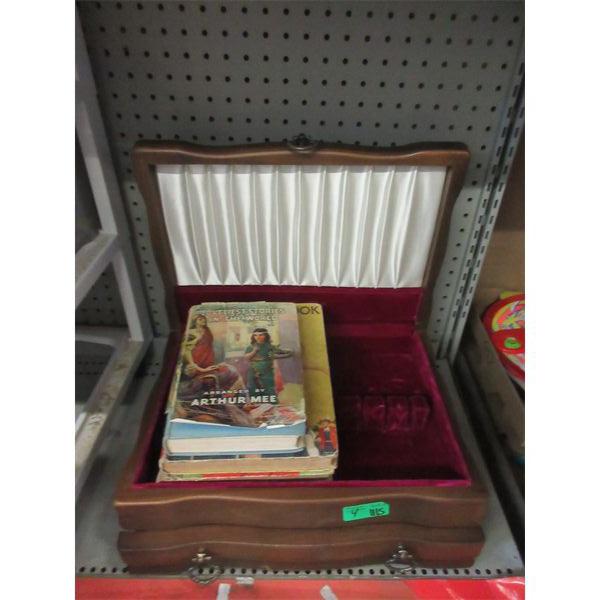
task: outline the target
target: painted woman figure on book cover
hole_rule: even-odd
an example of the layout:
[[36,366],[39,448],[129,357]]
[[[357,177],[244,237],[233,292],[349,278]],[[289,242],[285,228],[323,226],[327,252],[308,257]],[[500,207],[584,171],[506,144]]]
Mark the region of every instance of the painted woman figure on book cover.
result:
[[199,313],[194,319],[186,343],[183,355],[184,363],[184,373],[190,381],[183,381],[180,390],[181,395],[196,394],[201,391],[218,388],[234,390],[243,388],[243,382],[237,370],[232,366],[225,363],[215,364],[215,355],[213,345],[214,340],[212,332],[208,326],[206,316]]
[[246,348],[245,355],[249,362],[247,378],[247,387],[251,395],[256,394],[272,395],[276,397],[277,391],[276,380],[276,374],[274,364],[274,359],[287,358],[293,355],[291,351],[281,349],[277,346],[273,345],[271,341],[271,336],[266,328],[259,327],[255,328],[251,336],[250,345]]

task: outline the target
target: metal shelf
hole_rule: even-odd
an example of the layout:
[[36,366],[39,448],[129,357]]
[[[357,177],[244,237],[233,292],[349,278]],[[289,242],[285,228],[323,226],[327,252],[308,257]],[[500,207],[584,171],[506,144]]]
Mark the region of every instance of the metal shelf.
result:
[[76,440],[76,494],[80,492],[86,477],[93,463],[94,456],[100,447],[116,408],[123,397],[147,346],[143,341],[131,340],[128,328],[86,327],[77,329],[76,339],[91,344],[96,344],[109,347],[111,351],[108,361],[83,407],[77,413],[75,430]]
[[114,271],[127,320],[127,327],[115,328],[100,327],[77,330],[77,341],[109,347],[111,351],[101,375],[90,389],[87,401],[83,402],[81,397],[76,398],[76,498],[80,491],[116,410],[151,339],[151,327],[129,238],[128,229],[95,88],[95,84],[80,25],[77,20],[76,33],[76,129],[78,140],[76,156],[81,156],[83,164],[76,162],[79,171],[76,179],[83,206],[90,203],[90,194],[96,207],[97,216],[91,206],[80,212],[83,217],[93,215],[92,223],[98,218],[100,229],[98,234],[76,251],[76,307],[80,304],[110,265]]
[[484,399],[463,352],[460,350],[455,363],[456,375],[464,391],[465,406],[472,418],[481,444],[481,448],[490,466],[490,471],[495,482],[510,525],[515,536],[519,548],[524,550],[524,537],[525,503],[522,488],[517,479],[515,470],[502,445],[492,418],[488,410]]
[[[116,513],[111,504],[118,477],[135,443],[137,431],[145,403],[157,379],[166,341],[163,337],[153,342],[150,366],[147,373],[135,379],[126,398],[117,409],[115,417],[95,460],[79,499],[76,512],[76,574],[81,575],[128,577],[126,566],[121,559],[116,546],[119,529]],[[453,380],[451,369],[446,360],[435,362],[441,384],[458,427],[462,439],[472,456],[483,482],[489,489],[489,511],[483,526],[486,542],[482,552],[473,566],[468,569],[416,569],[404,577],[425,577],[486,578],[524,574],[524,566],[464,409]],[[397,577],[383,563],[343,569],[328,569],[295,571],[285,570],[276,571],[238,568],[226,569],[224,576],[250,576],[258,578],[344,578],[389,579]]]
[[94,239],[83,246],[76,252],[76,306],[78,306],[96,281],[110,263],[118,247],[118,242],[116,234],[111,234],[100,231]]
[[98,380],[105,368],[112,354],[113,350],[108,346],[93,344],[88,342],[76,341],[75,346],[75,390],[76,418],[83,409]]

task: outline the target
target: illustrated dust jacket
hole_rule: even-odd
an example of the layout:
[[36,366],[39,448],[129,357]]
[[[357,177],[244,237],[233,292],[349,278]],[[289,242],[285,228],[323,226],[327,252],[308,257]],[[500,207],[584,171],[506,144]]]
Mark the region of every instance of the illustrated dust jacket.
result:
[[255,302],[251,303],[204,303],[190,308],[169,406],[171,421],[220,425],[266,429],[285,427],[306,421],[301,347],[296,306],[292,303]]

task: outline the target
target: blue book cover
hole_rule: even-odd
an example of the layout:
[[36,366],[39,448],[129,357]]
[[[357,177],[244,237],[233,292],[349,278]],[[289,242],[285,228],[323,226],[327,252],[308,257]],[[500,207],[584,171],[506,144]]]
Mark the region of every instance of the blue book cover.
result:
[[296,436],[301,436],[305,434],[306,426],[305,421],[301,421],[288,425],[260,426],[256,427],[225,425],[210,423],[193,422],[177,419],[168,421],[166,432],[167,439],[181,439],[219,437],[273,436],[277,435]]
[[191,452],[170,452],[165,454],[166,459],[170,461],[182,461],[220,459],[237,459],[250,457],[273,458],[279,458],[302,457],[309,456],[304,446],[299,447],[285,452],[277,450],[261,450],[236,454],[232,454],[227,452],[221,453],[209,452],[205,453]]

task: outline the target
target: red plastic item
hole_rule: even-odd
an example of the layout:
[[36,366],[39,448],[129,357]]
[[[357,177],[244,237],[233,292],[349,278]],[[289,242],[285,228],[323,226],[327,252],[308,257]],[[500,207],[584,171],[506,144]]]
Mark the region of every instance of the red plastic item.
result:
[[224,579],[206,586],[200,586],[187,579],[134,579],[91,577],[77,577],[76,582],[76,600],[183,600],[187,599],[202,600],[216,600],[220,583],[230,583],[229,600],[322,600],[321,589],[327,585],[338,600],[484,600],[525,600],[525,584],[523,576],[497,579],[448,579],[371,580],[257,580],[251,585],[241,585],[232,580]]
[[525,341],[525,294],[520,293],[502,297],[487,308],[482,318],[483,323],[503,365],[511,377],[524,387],[525,375],[524,367]]

